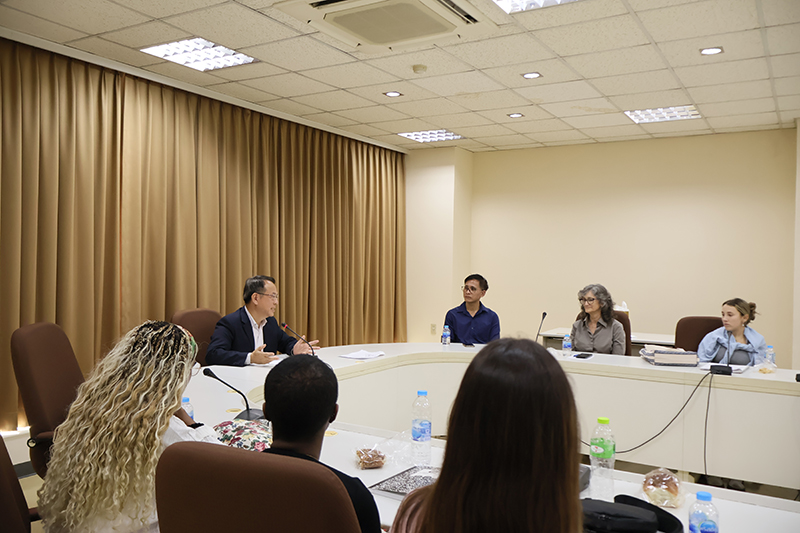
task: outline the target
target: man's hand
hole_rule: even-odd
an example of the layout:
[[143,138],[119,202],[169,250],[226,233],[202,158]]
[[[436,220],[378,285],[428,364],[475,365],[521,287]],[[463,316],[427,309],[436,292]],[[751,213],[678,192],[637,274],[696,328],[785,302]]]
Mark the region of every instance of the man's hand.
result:
[[254,351],[250,353],[250,363],[257,364],[265,364],[275,360],[278,358],[273,352],[265,352],[263,351],[267,344],[263,344]]
[[311,345],[316,349],[322,348],[318,346],[319,340],[313,340],[308,343],[304,342],[305,336],[304,334],[299,341],[295,344],[292,351],[293,355],[304,354],[312,354]]

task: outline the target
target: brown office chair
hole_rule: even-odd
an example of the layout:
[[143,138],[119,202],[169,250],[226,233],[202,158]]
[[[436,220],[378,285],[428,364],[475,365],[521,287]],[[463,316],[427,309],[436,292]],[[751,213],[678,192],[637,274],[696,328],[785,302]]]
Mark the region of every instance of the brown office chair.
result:
[[223,317],[218,312],[210,309],[199,308],[180,311],[176,312],[172,317],[171,322],[182,326],[192,334],[198,346],[198,351],[196,359],[202,366],[206,366],[206,352],[217,322]]
[[57,325],[46,321],[20,327],[11,336],[11,353],[16,379],[30,427],[31,438],[29,442],[31,463],[38,475],[43,478],[46,473],[54,430],[65,420],[69,407],[76,397],[78,388],[84,381],[84,377],[80,369],[69,340],[63,330]]
[[1,530],[6,533],[31,533],[31,522],[40,519],[36,508],[29,509],[4,441],[0,436],[0,518]]
[[[625,349],[624,355],[631,355],[632,348],[631,331],[631,327],[629,318],[628,314],[622,311],[614,310],[614,314],[617,321],[619,321],[622,325],[626,336]],[[580,313],[576,316],[576,321],[580,319]]]
[[156,498],[160,532],[165,533],[239,531],[311,533],[360,533],[360,528],[356,514],[345,487],[336,475],[325,466],[307,460],[197,442],[181,442],[169,446],[160,457],[156,473]]
[[675,347],[690,351],[696,352],[702,339],[710,332],[723,326],[721,317],[707,316],[691,316],[682,318],[676,323],[675,338]]

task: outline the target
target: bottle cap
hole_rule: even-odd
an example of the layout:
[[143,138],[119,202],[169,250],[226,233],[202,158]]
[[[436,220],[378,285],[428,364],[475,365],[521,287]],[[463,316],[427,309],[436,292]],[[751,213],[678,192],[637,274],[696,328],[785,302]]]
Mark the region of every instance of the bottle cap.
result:
[[712,501],[712,497],[710,493],[704,491],[701,491],[697,492],[696,497],[698,501],[704,501],[708,502]]
[[767,348],[768,349],[773,349],[773,346],[772,345],[768,345]]
[[417,394],[419,395],[417,396],[427,396],[427,391],[423,390],[419,390]]
[[565,339],[569,339],[570,337],[570,335],[569,334],[565,334],[564,337]]
[[182,402],[189,402],[190,400],[190,398],[186,396],[185,396],[183,397],[182,398]]
[[449,325],[445,325],[444,328],[445,330],[449,330]]
[[596,421],[600,424],[609,424],[609,418],[605,417],[599,417]]

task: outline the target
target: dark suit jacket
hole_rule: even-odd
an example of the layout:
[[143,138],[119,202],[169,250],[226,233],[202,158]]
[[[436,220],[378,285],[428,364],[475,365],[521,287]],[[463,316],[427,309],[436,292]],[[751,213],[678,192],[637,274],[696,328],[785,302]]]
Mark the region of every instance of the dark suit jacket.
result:
[[[235,311],[221,318],[217,323],[206,353],[206,365],[244,366],[247,355],[255,349],[251,324],[244,306]],[[266,345],[265,351],[269,352],[291,354],[297,340],[289,336],[278,324],[274,317],[269,317],[263,328],[263,338]]]

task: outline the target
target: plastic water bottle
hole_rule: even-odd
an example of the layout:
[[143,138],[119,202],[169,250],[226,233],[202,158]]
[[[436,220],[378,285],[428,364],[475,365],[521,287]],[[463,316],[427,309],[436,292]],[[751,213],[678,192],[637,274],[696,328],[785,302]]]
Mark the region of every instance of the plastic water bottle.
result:
[[711,503],[712,497],[710,493],[703,491],[699,491],[696,495],[696,502],[689,508],[689,531],[692,533],[719,533],[719,517],[718,512],[714,505]]
[[562,344],[562,352],[567,352],[563,354],[565,355],[569,355],[569,352],[573,351],[572,350],[572,340],[569,334],[567,334],[563,337]]
[[590,442],[591,478],[591,495],[593,499],[613,501],[614,493],[615,440],[610,427],[608,418],[600,416],[597,420],[598,424],[595,429]]
[[766,361],[774,365],[775,363],[775,351],[772,345],[768,345],[767,347],[766,354]]
[[188,413],[190,417],[194,420],[194,408],[192,404],[190,402],[190,398],[188,397],[182,397],[182,402],[181,407]]
[[412,425],[413,459],[415,465],[424,466],[429,466],[431,462],[431,407],[427,395],[427,391],[420,390],[412,406]]
[[451,334],[449,326],[445,325],[444,328],[441,340],[443,345],[445,346],[449,346],[451,342]]

